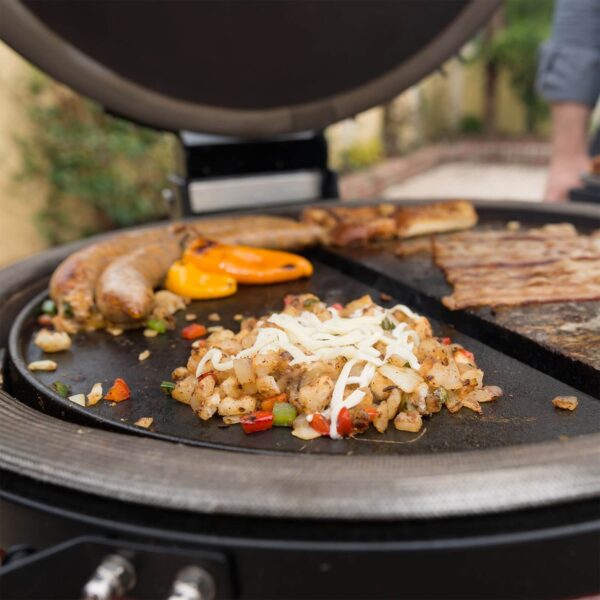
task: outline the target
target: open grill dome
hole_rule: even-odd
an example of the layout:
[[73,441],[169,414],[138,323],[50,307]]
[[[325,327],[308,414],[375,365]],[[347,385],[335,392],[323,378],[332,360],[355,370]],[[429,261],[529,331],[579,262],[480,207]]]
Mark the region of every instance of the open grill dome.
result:
[[192,130],[225,135],[264,136],[310,129],[318,129],[390,99],[431,72],[452,55],[479,29],[500,3],[496,1],[451,0],[330,2],[324,1],[281,2],[271,1],[167,2],[163,0],[106,2],[101,0],[36,2],[31,0],[3,0],[0,37],[36,65],[78,91],[100,102],[109,110],[139,122],[169,130]]

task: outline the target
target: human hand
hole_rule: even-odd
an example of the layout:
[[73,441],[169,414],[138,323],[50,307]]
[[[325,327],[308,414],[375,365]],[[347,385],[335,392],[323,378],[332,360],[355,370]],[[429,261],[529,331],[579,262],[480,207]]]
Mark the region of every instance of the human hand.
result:
[[551,163],[548,174],[544,196],[544,201],[551,202],[563,202],[568,200],[568,194],[571,188],[581,187],[581,174],[589,170],[589,157],[585,154],[581,154],[576,156],[564,157],[556,157]]

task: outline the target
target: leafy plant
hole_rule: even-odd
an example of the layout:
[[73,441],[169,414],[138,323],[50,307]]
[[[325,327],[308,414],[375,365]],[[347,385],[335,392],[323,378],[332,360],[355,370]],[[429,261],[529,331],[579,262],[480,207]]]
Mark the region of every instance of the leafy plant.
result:
[[376,138],[373,138],[366,141],[362,141],[355,144],[341,153],[340,160],[340,171],[347,172],[357,170],[371,165],[381,160],[384,154],[382,141]]
[[167,174],[172,167],[173,142],[171,137],[106,114],[100,106],[81,97],[37,72],[33,72],[23,98],[31,126],[27,136],[19,140],[22,156],[19,178],[37,179],[46,190],[45,206],[35,217],[45,237],[54,244],[109,229],[126,226],[162,217],[166,211],[160,193],[165,184]]
[[546,103],[538,96],[535,87],[539,46],[549,35],[554,0],[508,0],[505,4],[505,26],[496,32],[494,36],[481,46],[481,58],[500,70],[505,70],[508,74],[512,88],[525,107],[526,115],[526,125],[528,132],[534,132],[538,122],[546,116],[548,111]]

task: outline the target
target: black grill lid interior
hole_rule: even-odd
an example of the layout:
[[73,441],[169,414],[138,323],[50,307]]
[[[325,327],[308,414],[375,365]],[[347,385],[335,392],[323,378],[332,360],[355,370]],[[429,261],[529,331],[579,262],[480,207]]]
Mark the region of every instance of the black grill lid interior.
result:
[[495,0],[345,0],[259,1],[105,0],[3,0],[0,34],[14,48],[45,71],[124,116],[162,128],[187,129],[230,135],[266,135],[322,127],[392,97],[434,69],[452,54],[483,24],[499,3]]

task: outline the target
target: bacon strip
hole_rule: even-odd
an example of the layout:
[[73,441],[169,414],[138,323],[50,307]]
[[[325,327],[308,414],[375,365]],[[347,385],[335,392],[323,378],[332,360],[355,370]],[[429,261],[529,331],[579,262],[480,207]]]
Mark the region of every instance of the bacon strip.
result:
[[478,306],[518,305],[532,303],[593,300],[600,299],[600,239],[596,236],[577,235],[574,228],[568,224],[559,224],[521,232],[472,232],[451,236],[444,240],[434,239],[434,261],[443,269],[448,280],[454,287],[453,293],[443,299],[443,303],[452,310]]

